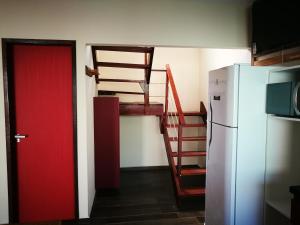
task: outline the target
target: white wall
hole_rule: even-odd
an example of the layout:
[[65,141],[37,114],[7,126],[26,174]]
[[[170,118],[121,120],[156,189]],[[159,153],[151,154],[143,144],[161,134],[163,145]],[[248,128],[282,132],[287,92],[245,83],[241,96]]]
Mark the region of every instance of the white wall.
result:
[[[8,209],[7,204],[8,200],[7,179],[7,174],[6,155],[6,141],[4,133],[5,127],[4,106],[3,108],[4,102],[4,93],[2,87],[3,89],[3,76],[0,76],[0,224],[3,223],[7,223],[8,215]],[[2,56],[0,53],[0,68],[2,68]],[[1,42],[0,45],[1,47]]]
[[[233,49],[189,48],[155,48],[155,51],[153,64],[153,68],[164,68],[166,64],[170,64],[172,70],[178,93],[183,109],[187,111],[198,111],[200,106],[200,100],[207,104],[208,82],[208,72],[220,68],[238,63],[244,63],[251,64],[251,54],[250,50],[246,48],[240,49]],[[157,79],[155,75],[151,76],[155,83]]]
[[[94,152],[94,122],[93,117],[94,119],[93,102],[93,97],[98,95],[97,91],[95,79],[91,78],[93,79],[88,79],[87,84],[86,94],[87,98],[86,106],[87,110],[87,119],[88,117],[87,123],[89,128],[87,135],[87,161],[88,193],[88,210],[89,214],[90,214],[94,200],[95,192],[95,185]],[[93,68],[92,54],[90,46],[86,46],[86,65],[90,67],[91,68]]]
[[46,37],[51,38],[56,37],[85,40],[91,43],[132,44],[147,44],[152,45],[210,47],[223,48],[236,48],[248,46],[247,21],[247,10],[245,6],[239,2],[235,4],[221,1],[195,0],[184,1],[178,0],[154,0],[150,1],[144,0],[117,0],[85,1],[77,0],[49,1],[27,0],[27,2],[14,0],[4,0],[0,1],[1,19],[0,33],[2,37]]
[[[163,137],[160,133],[159,126],[159,121],[157,117],[153,116],[122,116],[120,122],[121,126],[120,135],[121,167],[132,167],[168,165]],[[156,47],[153,60],[153,68],[158,69],[165,69],[165,64],[170,64],[183,109],[187,111],[199,111],[201,98],[199,86],[201,77],[199,63],[200,59],[200,49],[194,48],[168,48]],[[101,51],[97,53],[99,61],[104,61],[128,63],[144,63],[144,55],[140,53],[126,53]],[[127,69],[100,68],[100,78],[137,79],[144,80],[144,70]],[[164,103],[165,97],[165,73],[153,72],[151,77],[150,86],[150,101]],[[100,82],[98,88],[102,90],[113,90],[134,91],[141,92],[142,90],[139,84],[106,82]],[[143,96],[129,95],[120,94],[119,97],[121,102],[136,101],[144,102]],[[186,145],[186,149],[197,150],[197,145],[191,143]],[[194,129],[190,134],[197,135],[198,130]],[[169,106],[169,109],[174,111],[175,104]],[[174,151],[176,149],[174,144]]]
[[[93,187],[87,175],[91,173],[92,167],[90,161],[92,157],[93,146],[91,137],[93,133],[91,107],[90,99],[93,95],[93,91],[89,92],[93,78],[87,78],[84,73],[86,43],[127,44],[137,44],[210,47],[231,48],[247,47],[248,43],[246,11],[246,7],[242,4],[222,3],[194,0],[187,1],[177,0],[154,1],[140,0],[104,0],[100,1],[62,0],[45,1],[31,0],[24,1],[10,0],[1,0],[0,5],[0,38],[24,38],[47,39],[68,39],[77,41],[77,88],[78,152],[79,196],[80,218],[88,217],[90,208],[89,197],[89,187]],[[8,222],[7,208],[6,155],[4,117],[4,108],[0,107],[0,169],[0,200],[1,222]],[[3,92],[2,66],[0,63],[0,106],[4,105]]]
[[[155,48],[155,52],[153,64],[153,68],[164,69],[166,64],[170,65],[177,90],[181,103],[182,107],[184,111],[199,111],[200,107],[200,101],[204,98],[200,94],[200,87],[199,85],[201,77],[206,75],[201,73],[199,62],[201,60],[200,55],[200,48]],[[158,74],[153,74],[154,81],[157,76],[162,75],[162,73]]]
[[160,133],[159,122],[159,118],[154,116],[122,116],[120,120],[120,146],[121,167],[134,167],[151,166],[155,166],[168,165],[167,159],[164,146],[164,141]]
[[267,144],[266,149],[267,153],[266,158],[266,202],[269,206],[273,207],[285,216],[290,219],[291,206],[290,204],[292,197],[289,191],[289,187],[299,185],[300,179],[300,175],[298,171],[300,170],[299,157],[299,147],[300,141],[299,137],[300,129],[300,125],[299,121],[290,121],[283,118],[278,118],[271,116],[268,117],[267,138]]
[[[236,63],[250,63],[250,51],[246,49],[210,49],[188,48],[155,48],[153,68],[158,69],[164,69],[166,64],[170,64],[179,97],[184,111],[199,111],[200,107],[200,101],[207,103],[208,71]],[[120,133],[121,139],[121,167],[155,166],[168,165],[165,155],[165,148],[163,138],[159,131],[159,120],[155,117],[143,117],[121,116],[121,129]],[[151,79],[150,90],[150,96],[164,95],[165,85],[155,84],[156,83],[165,82],[164,73],[153,73]],[[98,88],[112,89],[116,90],[121,89],[125,91],[133,91],[134,85],[130,84],[123,84],[117,85],[113,83],[101,83]],[[103,51],[101,60],[120,61],[125,60],[117,52],[107,58]],[[191,150],[205,149],[205,145],[200,145],[196,143],[184,143],[183,148]],[[202,130],[194,129],[184,129],[184,135],[191,136],[195,136],[199,134],[204,135]],[[143,101],[143,99],[135,96],[120,95],[120,101]],[[142,79],[145,74],[130,70],[126,73],[134,74],[136,79]],[[133,54],[130,58],[131,63],[143,63],[137,61],[141,58]],[[103,76],[109,78],[108,74],[113,74],[110,68],[102,71]],[[197,163],[197,160],[185,159],[183,163],[191,164]],[[150,98],[151,101],[160,101],[164,102],[164,98],[159,98]],[[197,122],[197,118],[185,118],[189,121]],[[136,85],[134,91],[141,91],[138,85]],[[172,147],[175,152],[176,148],[175,143]],[[176,135],[173,131],[170,135]],[[122,77],[126,76],[123,73]]]
[[235,63],[246,63],[250,64],[251,62],[251,54],[249,50],[247,49],[201,49],[200,52],[200,56],[201,60],[199,62],[200,72],[201,74],[205,74],[205,76],[201,76],[200,83],[200,95],[203,96],[203,100],[207,108],[208,96],[208,72],[212,70],[213,70],[227,66],[232,65]]

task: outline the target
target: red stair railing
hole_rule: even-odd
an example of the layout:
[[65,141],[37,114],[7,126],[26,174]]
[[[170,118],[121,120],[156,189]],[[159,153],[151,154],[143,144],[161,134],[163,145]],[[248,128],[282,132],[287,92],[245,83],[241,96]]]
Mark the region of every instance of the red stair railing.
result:
[[[183,128],[197,128],[206,127],[206,124],[204,120],[206,120],[206,111],[203,103],[201,103],[200,112],[194,112],[184,113],[182,109],[172,72],[169,65],[166,65],[166,70],[151,70],[157,72],[166,72],[165,96],[164,97],[165,101],[163,118],[161,118],[161,130],[163,134],[166,150],[168,160],[171,170],[173,179],[177,195],[177,201],[182,197],[193,196],[203,196],[205,193],[205,188],[201,187],[185,187],[182,176],[193,175],[202,175],[206,173],[206,169],[201,168],[199,169],[188,169],[182,166],[182,157],[206,157],[206,151],[183,151],[182,146],[184,141],[197,141],[201,142],[206,140],[206,136],[199,136],[193,137],[191,136],[183,137]],[[185,115],[202,117],[204,123],[193,124],[185,122]],[[176,147],[171,143],[177,143],[177,151],[172,148]]]
[[[177,91],[175,83],[173,77],[172,72],[169,65],[167,63],[166,68],[166,89],[165,104],[164,121],[165,133],[167,133],[167,126],[171,127],[173,131],[175,131],[174,137],[177,137],[177,166],[175,166],[174,158],[171,156],[172,152],[172,148],[168,149],[168,157],[170,157],[172,166],[177,169],[176,174],[180,179],[182,162],[181,160],[182,146],[182,129],[184,124],[185,126],[185,120],[179,97]],[[172,108],[170,111],[170,106],[172,106]]]

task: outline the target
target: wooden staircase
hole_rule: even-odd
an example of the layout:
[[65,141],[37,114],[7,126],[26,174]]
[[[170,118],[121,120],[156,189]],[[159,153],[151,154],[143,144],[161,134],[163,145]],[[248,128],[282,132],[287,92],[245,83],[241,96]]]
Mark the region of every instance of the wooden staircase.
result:
[[[181,198],[195,196],[205,196],[205,185],[199,186],[186,187],[184,184],[185,177],[198,176],[205,180],[206,170],[205,166],[199,167],[197,164],[192,166],[183,164],[183,158],[200,158],[205,159],[206,155],[206,135],[190,136],[185,136],[184,131],[190,129],[201,129],[206,131],[206,125],[207,113],[204,105],[201,101],[199,112],[183,112],[171,70],[169,65],[166,65],[166,69],[154,70],[152,68],[154,49],[153,47],[112,46],[92,46],[92,52],[94,65],[93,69],[86,67],[86,74],[89,76],[95,76],[96,83],[105,82],[132,83],[140,84],[141,92],[108,90],[99,90],[98,95],[114,95],[118,94],[140,95],[144,95],[144,102],[120,102],[120,115],[154,115],[160,117],[160,128],[164,138],[167,156],[171,171],[174,185],[176,192],[176,197]],[[98,56],[103,51],[127,52],[144,53],[144,64],[136,64],[109,62],[105,62],[99,61]],[[111,67],[137,69],[144,70],[144,78],[139,80],[125,79],[119,79],[102,78],[99,70],[103,67]],[[151,71],[159,72],[166,77],[165,89],[164,104],[151,102],[149,100],[149,88],[151,75]],[[198,143],[198,146],[202,145],[202,149],[199,147],[195,150],[191,149],[183,149],[184,143],[190,143],[193,142]],[[186,123],[186,117],[198,117],[201,122],[191,123]]]
[[[184,182],[184,178],[188,176],[195,176],[204,177],[205,181],[206,168],[197,166],[191,167],[185,167],[187,166],[182,164],[183,158],[190,158],[195,157],[202,158],[206,157],[206,135],[192,136],[184,136],[184,130],[197,128],[206,130],[206,126],[207,112],[203,103],[201,102],[199,112],[183,112],[176,88],[172,73],[168,64],[166,67],[166,78],[167,78],[164,116],[162,120],[161,130],[163,134],[164,138],[167,156],[171,170],[177,197],[182,198],[196,196],[205,196],[205,184],[201,186],[185,187]],[[182,144],[186,142],[193,142],[202,143],[203,149],[192,150],[184,149]],[[186,123],[186,117],[200,117],[203,122],[191,123]],[[174,106],[170,111],[170,105]],[[178,146],[174,149],[174,143]]]
[[[144,102],[120,102],[120,115],[153,115],[162,116],[163,112],[163,104],[152,102],[150,104],[149,97],[149,86],[151,77],[153,57],[154,53],[154,47],[134,46],[92,46],[92,52],[94,69],[86,67],[86,74],[91,76],[95,75],[95,80],[97,84],[103,82],[126,83],[134,83],[139,84],[140,88],[140,92],[134,91],[106,90],[99,90],[98,93],[99,96],[104,95],[144,95]],[[112,52],[143,53],[139,55],[144,57],[144,64],[126,63],[108,62],[100,61],[99,59],[102,53],[107,51]],[[143,79],[120,79],[102,78],[103,74],[100,73],[101,68],[108,68],[106,67],[115,68],[125,68],[135,70],[144,70],[144,75]]]

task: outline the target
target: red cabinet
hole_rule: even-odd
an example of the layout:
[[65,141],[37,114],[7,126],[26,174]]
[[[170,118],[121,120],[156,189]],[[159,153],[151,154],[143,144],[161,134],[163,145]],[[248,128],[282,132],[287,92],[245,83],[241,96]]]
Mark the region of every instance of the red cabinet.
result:
[[95,183],[96,189],[104,189],[119,188],[120,182],[120,154],[119,147],[120,143],[119,138],[119,101],[117,97],[94,97],[94,129],[95,151]]

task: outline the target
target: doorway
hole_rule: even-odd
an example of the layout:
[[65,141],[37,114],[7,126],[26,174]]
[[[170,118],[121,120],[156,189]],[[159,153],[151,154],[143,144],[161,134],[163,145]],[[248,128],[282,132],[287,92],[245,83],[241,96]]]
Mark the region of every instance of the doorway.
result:
[[[117,191],[113,190],[97,189],[91,216],[94,223],[102,221],[129,224],[203,224],[204,220],[205,199],[206,159],[206,129],[205,120],[201,111],[201,101],[207,102],[208,75],[210,70],[243,61],[250,62],[251,56],[249,50],[211,49],[183,48],[173,48],[155,47],[153,61],[151,78],[149,84],[149,92],[147,93],[141,84],[145,74],[143,70],[137,70],[142,67],[143,57],[138,57],[138,48],[119,46],[100,46],[94,46],[94,64],[89,63],[90,70],[96,77],[99,98],[108,98],[103,95],[114,95],[119,98],[120,103],[120,187]],[[164,114],[168,116],[163,136],[160,132],[160,123],[159,118],[140,113],[138,118],[135,110],[131,115],[129,110],[121,110],[122,105],[136,106],[143,102],[145,93],[149,96],[149,103],[158,102],[167,105]],[[178,145],[179,135],[179,123],[186,125],[181,131],[185,140],[181,147],[183,157],[179,171],[178,161],[179,149]],[[177,91],[166,85],[171,76],[162,72],[166,72],[166,63],[172,68],[174,80],[172,86],[176,87]],[[177,161],[171,165],[173,176],[169,172],[166,154],[167,148],[170,163],[175,157]],[[185,122],[180,122],[180,115],[176,102],[182,105],[183,115]],[[175,101],[174,92],[178,92],[179,99]],[[99,183],[104,184],[104,179],[99,178],[96,173]],[[176,179],[179,180],[182,184],[176,185]],[[117,160],[112,161],[111,165],[115,165]],[[136,71],[127,71],[133,67]],[[102,170],[103,174],[107,176],[106,171]],[[96,164],[100,162],[95,160]],[[145,63],[149,68],[149,64]]]
[[76,111],[76,41],[33,40],[13,39],[2,39],[4,82],[6,130],[8,176],[9,204],[9,212],[10,222],[31,222],[73,219],[78,217],[77,162],[77,134]]

